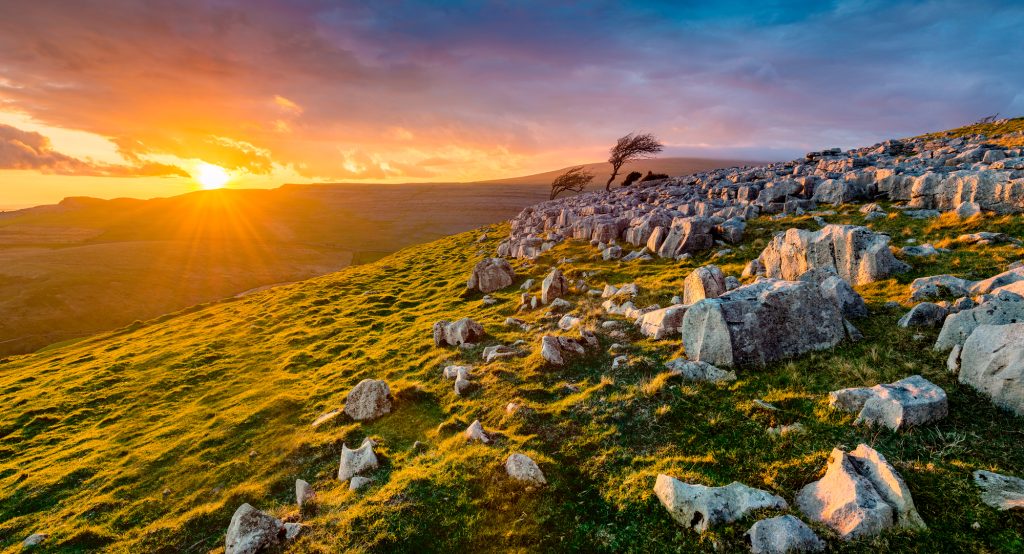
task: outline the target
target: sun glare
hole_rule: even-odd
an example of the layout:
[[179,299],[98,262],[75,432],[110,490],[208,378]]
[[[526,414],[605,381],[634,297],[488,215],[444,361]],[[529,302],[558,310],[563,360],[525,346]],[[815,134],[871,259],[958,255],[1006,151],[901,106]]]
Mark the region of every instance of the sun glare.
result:
[[222,167],[204,162],[199,165],[193,177],[200,185],[205,190],[211,190],[223,188],[231,178],[228,172]]

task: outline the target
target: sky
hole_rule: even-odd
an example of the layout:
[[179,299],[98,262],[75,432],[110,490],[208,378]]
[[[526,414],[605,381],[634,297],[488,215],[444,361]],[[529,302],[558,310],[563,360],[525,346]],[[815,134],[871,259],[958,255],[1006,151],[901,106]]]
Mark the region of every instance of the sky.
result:
[[540,1],[466,2],[183,0],[0,1],[0,208],[55,202],[66,196],[168,196],[201,188],[195,177],[214,166],[223,168],[230,187],[272,187],[288,182],[451,182],[511,177],[604,159],[616,138],[631,131],[652,132],[668,145],[664,155],[788,160],[814,148],[866,146],[881,140],[958,126],[991,114],[1024,115],[1024,1],[941,1],[575,2]]

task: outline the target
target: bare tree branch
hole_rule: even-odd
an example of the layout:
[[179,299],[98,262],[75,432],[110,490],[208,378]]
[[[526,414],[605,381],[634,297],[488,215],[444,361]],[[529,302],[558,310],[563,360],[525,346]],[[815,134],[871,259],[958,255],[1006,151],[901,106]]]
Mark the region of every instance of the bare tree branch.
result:
[[611,184],[621,169],[622,165],[630,161],[649,158],[663,150],[663,145],[653,134],[647,133],[640,134],[631,133],[619,138],[615,146],[610,149],[610,156],[608,160],[613,170],[606,184],[606,191],[610,189]]
[[585,166],[578,166],[569,169],[564,173],[556,178],[551,185],[551,190],[550,199],[554,199],[557,195],[567,191],[582,192],[591,181],[594,176],[583,168]]

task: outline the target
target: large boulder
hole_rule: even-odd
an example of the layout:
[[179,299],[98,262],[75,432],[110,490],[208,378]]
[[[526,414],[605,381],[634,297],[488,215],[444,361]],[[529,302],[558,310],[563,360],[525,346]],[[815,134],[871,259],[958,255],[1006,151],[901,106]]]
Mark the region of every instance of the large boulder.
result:
[[474,344],[484,337],[485,332],[482,326],[478,323],[469,318],[463,318],[454,322],[450,322],[446,320],[441,320],[434,324],[433,329],[433,338],[436,346],[460,346],[464,344]]
[[688,360],[681,358],[677,358],[668,361],[665,365],[670,371],[671,376],[679,376],[688,381],[703,382],[722,382],[735,381],[737,377],[735,372],[723,370],[705,362]]
[[820,283],[819,288],[824,298],[835,304],[840,310],[844,317],[849,318],[855,318],[866,317],[869,313],[866,303],[863,299],[852,287],[847,281],[837,276],[831,276]]
[[712,526],[733,522],[756,510],[767,508],[778,509],[786,509],[788,505],[784,499],[769,492],[747,486],[737,482],[721,487],[709,487],[698,484],[688,484],[667,475],[658,474],[654,488],[654,492],[659,500],[680,525],[703,532]]
[[476,264],[467,282],[467,289],[479,291],[486,294],[506,287],[512,284],[515,278],[515,274],[510,264],[504,258],[486,258]]
[[937,421],[948,415],[948,399],[944,390],[919,375],[915,375],[889,384],[881,384],[870,387],[843,389],[830,393],[830,403],[834,408],[851,412],[859,412],[856,423],[884,426],[892,430],[900,430]]
[[777,234],[759,256],[767,277],[795,280],[811,268],[832,268],[841,277],[854,286],[869,283],[906,270],[907,266],[895,258],[889,249],[890,237],[861,226],[839,225],[830,224],[817,231],[810,231],[792,228],[783,233]]
[[925,299],[947,297],[961,297],[969,294],[974,282],[950,275],[935,275],[916,279],[910,284],[911,294],[911,299],[915,301],[920,301]]
[[505,466],[506,472],[513,480],[532,485],[542,485],[546,484],[546,479],[536,462],[526,455],[521,453],[513,453],[506,459]]
[[363,421],[375,419],[389,413],[392,407],[390,396],[390,390],[386,382],[379,380],[365,379],[356,385],[347,395],[344,411],[348,416],[357,421]]
[[658,340],[678,336],[686,312],[689,306],[682,304],[677,304],[669,307],[651,311],[644,314],[637,320],[641,333],[646,336]]
[[564,297],[568,292],[568,286],[562,272],[555,267],[545,278],[542,283],[541,296],[541,300],[543,304],[548,304],[556,299]]
[[708,265],[696,269],[689,274],[684,281],[683,304],[689,305],[706,298],[716,298],[726,292],[725,275],[719,267],[714,265]]
[[1003,325],[1020,322],[1024,322],[1024,297],[1007,291],[999,291],[991,298],[974,308],[961,311],[946,318],[935,344],[934,349],[944,352],[950,350],[955,345],[962,345],[977,327],[984,325]]
[[984,503],[1001,511],[1012,510],[1024,510],[1024,479],[1017,478],[983,470],[977,470],[973,475],[976,485],[982,489],[981,498]]
[[862,443],[854,451],[847,453],[837,448],[832,451],[824,477],[804,487],[796,496],[796,505],[805,515],[830,527],[846,540],[875,535],[895,525],[912,529],[924,529],[925,525],[917,512],[910,494],[902,478],[880,453]]
[[941,326],[943,322],[949,313],[948,309],[940,305],[929,302],[922,302],[916,305],[897,322],[897,326],[905,328],[912,327],[926,327],[933,328]]
[[981,325],[974,329],[965,342],[960,353],[960,364],[959,381],[973,388],[991,398],[993,403],[1024,417],[1024,322],[1003,325]]
[[365,439],[361,446],[356,449],[350,449],[343,443],[338,475],[338,480],[343,481],[349,480],[354,476],[378,467],[378,460],[373,450],[374,443],[370,439]]
[[[661,257],[672,258],[681,256],[685,254],[692,254],[709,249],[715,244],[712,232],[713,220],[703,217],[683,217],[674,219],[670,228],[664,235],[664,239],[659,241],[657,247],[653,250]],[[651,241],[647,247],[651,249]]]
[[762,365],[769,362],[835,346],[847,336],[846,325],[842,314],[836,304],[824,298],[819,288],[811,283],[765,279],[750,285],[737,288],[717,298],[701,300],[689,308],[683,319],[682,336],[687,355],[690,359],[707,362],[717,366]]
[[286,532],[285,525],[278,519],[254,508],[254,507],[245,502],[234,512],[227,530],[225,541],[225,554],[254,554],[266,548],[279,544],[285,540]]
[[819,538],[810,527],[798,518],[788,514],[758,521],[746,532],[744,537],[753,554],[786,554],[796,552],[820,552],[825,550],[826,543]]

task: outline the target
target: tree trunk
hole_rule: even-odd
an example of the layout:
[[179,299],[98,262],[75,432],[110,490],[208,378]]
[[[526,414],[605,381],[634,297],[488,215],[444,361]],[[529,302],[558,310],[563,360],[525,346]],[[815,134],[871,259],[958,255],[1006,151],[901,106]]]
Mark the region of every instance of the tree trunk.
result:
[[606,184],[606,192],[610,190],[610,186],[614,180],[617,175],[619,170],[619,166],[614,166],[613,164],[613,171]]

